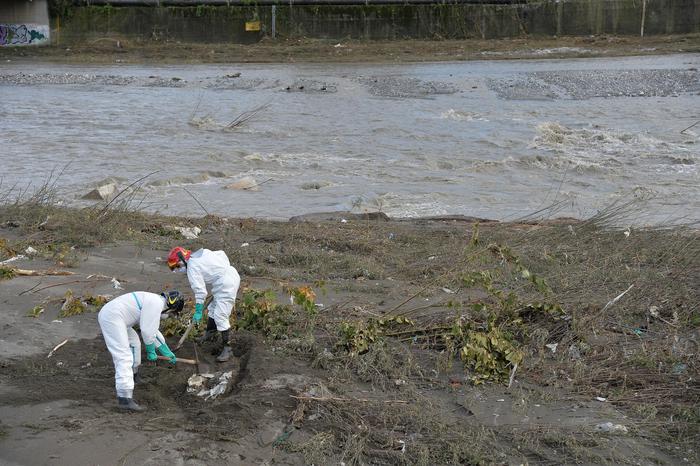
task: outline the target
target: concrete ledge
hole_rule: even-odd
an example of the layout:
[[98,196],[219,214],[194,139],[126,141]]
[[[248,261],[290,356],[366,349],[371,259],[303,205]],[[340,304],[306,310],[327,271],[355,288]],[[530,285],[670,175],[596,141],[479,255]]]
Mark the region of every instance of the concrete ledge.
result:
[[[700,32],[700,0],[657,0],[647,3],[643,10],[640,0],[590,0],[586,1],[548,0],[522,3],[516,2],[489,4],[459,2],[427,4],[420,0],[392,4],[387,0],[383,3],[347,4],[349,0],[331,0],[325,3],[305,4],[307,0],[280,3],[273,7],[263,0],[238,6],[140,6],[74,6],[62,17],[53,17],[54,27],[60,22],[60,41],[76,42],[93,40],[107,36],[127,39],[213,43],[252,43],[272,34],[273,24],[277,39],[299,38],[379,40],[414,39],[480,39],[596,35],[604,34],[637,35],[683,34]],[[252,21],[260,28],[251,31],[246,26]]]
[[50,44],[50,30],[47,0],[6,0],[0,2],[0,46],[20,46]]

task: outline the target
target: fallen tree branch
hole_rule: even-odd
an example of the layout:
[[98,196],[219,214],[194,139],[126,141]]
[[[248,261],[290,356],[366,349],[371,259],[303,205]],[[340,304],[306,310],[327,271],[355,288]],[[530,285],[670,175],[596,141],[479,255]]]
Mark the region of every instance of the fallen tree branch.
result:
[[44,271],[24,269],[18,269],[12,268],[14,273],[19,276],[47,276],[49,275],[54,276],[58,276],[75,275],[75,272],[56,270],[44,270]]
[[263,110],[269,107],[270,103],[269,102],[264,104],[250,110],[242,112],[228,124],[225,127],[229,129],[234,128],[240,126],[249,120],[253,118],[259,113]]
[[53,348],[49,353],[46,358],[50,358],[55,352],[69,341],[69,339],[66,339],[60,343]]
[[[38,288],[34,287],[24,291],[19,294],[19,296],[20,296],[28,292],[36,293],[45,289],[46,289],[59,286],[72,284],[79,283],[88,283],[91,281],[89,280],[73,280],[71,281],[58,283],[44,286],[45,287]],[[109,277],[104,277],[107,278],[111,278]]]

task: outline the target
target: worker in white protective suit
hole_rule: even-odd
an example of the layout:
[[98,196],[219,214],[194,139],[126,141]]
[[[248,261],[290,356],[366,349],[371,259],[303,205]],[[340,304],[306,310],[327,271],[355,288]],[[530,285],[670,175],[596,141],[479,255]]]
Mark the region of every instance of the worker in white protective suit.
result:
[[184,299],[178,291],[172,290],[161,294],[139,291],[124,294],[105,304],[98,314],[98,321],[108,349],[112,356],[115,369],[115,383],[119,409],[131,411],[143,411],[144,409],[133,400],[134,381],[140,382],[138,371],[141,361],[141,346],[139,337],[133,327],[138,324],[146,350],[147,359],[154,362],[157,358],[156,351],[170,359],[170,364],[175,364],[177,360],[165,341],[165,339],[159,330],[160,321],[181,311],[184,306]]
[[211,287],[212,300],[208,307],[208,315],[206,331],[200,342],[213,339],[217,331],[222,335],[223,347],[216,360],[222,362],[228,361],[232,354],[229,342],[230,317],[235,304],[235,300],[240,284],[240,277],[235,268],[231,266],[227,256],[223,251],[214,251],[203,249],[193,252],[181,247],[175,247],[170,252],[168,258],[168,265],[171,270],[185,272],[195,297],[195,312],[192,319],[196,323],[201,321],[204,309],[204,303],[207,296],[207,286]]

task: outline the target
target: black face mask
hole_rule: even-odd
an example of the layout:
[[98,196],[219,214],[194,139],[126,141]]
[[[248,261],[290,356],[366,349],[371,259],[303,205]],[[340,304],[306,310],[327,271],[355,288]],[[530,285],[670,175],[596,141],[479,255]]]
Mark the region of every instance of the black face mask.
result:
[[178,257],[186,269],[187,265],[187,262],[184,256],[181,251],[178,251],[177,254]]

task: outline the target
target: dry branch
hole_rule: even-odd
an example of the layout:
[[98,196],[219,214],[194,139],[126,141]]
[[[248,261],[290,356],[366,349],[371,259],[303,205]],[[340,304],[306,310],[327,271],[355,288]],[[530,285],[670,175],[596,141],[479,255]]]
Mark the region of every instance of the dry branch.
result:
[[20,269],[13,269],[12,270],[14,274],[21,276],[49,276],[47,275],[55,276],[59,276],[74,275],[74,272],[57,270],[46,270],[42,271],[38,270]]
[[53,348],[49,353],[46,358],[50,358],[55,352],[69,341],[70,340],[66,339],[60,343]]
[[262,111],[269,107],[270,103],[266,103],[248,111],[244,111],[235,118],[230,123],[226,125],[226,128],[231,129],[240,126],[251,119],[258,115]]

